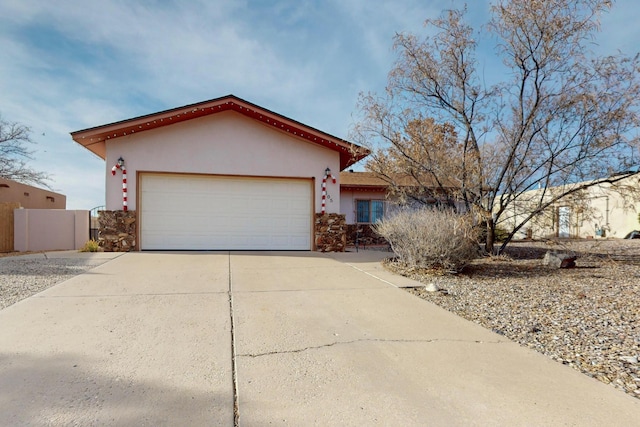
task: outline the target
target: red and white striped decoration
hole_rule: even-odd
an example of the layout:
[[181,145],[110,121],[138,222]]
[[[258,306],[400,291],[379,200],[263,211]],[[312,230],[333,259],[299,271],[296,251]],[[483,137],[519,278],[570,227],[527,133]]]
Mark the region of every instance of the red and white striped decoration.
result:
[[328,167],[323,178],[322,183],[322,197],[321,214],[323,215],[325,214],[326,200],[327,193],[326,188],[326,184],[327,178],[331,178],[334,185],[336,182],[336,180],[332,175]]
[[115,176],[117,168],[122,170],[122,181],[123,203],[123,211],[128,211],[127,194],[127,176],[125,164],[123,159],[119,157],[117,164],[112,167],[112,175]]

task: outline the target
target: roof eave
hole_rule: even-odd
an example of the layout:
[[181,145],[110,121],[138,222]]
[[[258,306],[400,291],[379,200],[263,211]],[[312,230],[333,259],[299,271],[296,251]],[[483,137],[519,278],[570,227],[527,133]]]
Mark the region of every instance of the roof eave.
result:
[[112,139],[134,134],[176,123],[197,118],[224,111],[232,110],[259,121],[268,126],[277,130],[339,152],[340,156],[340,166],[341,171],[367,156],[371,152],[365,148],[306,125],[256,105],[232,95],[223,97],[125,120],[82,130],[71,132],[72,139],[104,160],[106,156],[106,141]]

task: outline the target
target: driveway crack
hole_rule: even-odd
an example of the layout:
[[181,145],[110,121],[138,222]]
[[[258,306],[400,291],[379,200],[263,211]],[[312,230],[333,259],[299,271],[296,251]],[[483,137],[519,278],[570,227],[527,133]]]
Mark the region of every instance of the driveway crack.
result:
[[231,251],[228,254],[228,276],[229,280],[228,287],[228,295],[230,319],[231,356],[232,366],[233,397],[234,427],[239,427],[239,412],[238,379],[237,378],[237,358],[235,334],[235,323],[234,312],[233,295],[232,280],[231,257]]
[[369,338],[367,339],[358,339],[347,341],[338,341],[322,345],[305,347],[297,349],[274,351],[259,353],[236,354],[236,357],[243,357],[256,358],[266,356],[284,354],[293,354],[298,353],[341,345],[346,345],[364,342],[397,343],[441,343],[445,342],[452,343],[492,344],[502,344],[509,341],[492,341],[470,340],[438,339],[417,340],[397,339],[383,339]]

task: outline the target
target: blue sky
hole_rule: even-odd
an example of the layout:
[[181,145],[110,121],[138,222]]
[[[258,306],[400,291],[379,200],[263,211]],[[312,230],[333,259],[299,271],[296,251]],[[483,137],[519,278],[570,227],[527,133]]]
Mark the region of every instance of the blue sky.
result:
[[[347,138],[356,114],[357,95],[363,91],[382,91],[395,57],[391,48],[394,32],[425,34],[424,19],[437,17],[443,9],[462,6],[465,2],[456,0],[290,0],[278,1],[256,0],[59,0],[0,0],[0,112],[4,120],[20,122],[31,127],[36,158],[31,165],[52,175],[53,190],[66,194],[68,209],[88,209],[104,204],[105,163],[71,140],[70,132],[231,94],[342,138]],[[618,0],[610,13],[603,17],[598,44],[602,54],[621,52],[632,54],[640,50],[640,10],[633,0]],[[489,0],[468,0],[468,18],[477,24],[486,22],[489,10]],[[494,58],[489,51],[483,58],[489,64]]]

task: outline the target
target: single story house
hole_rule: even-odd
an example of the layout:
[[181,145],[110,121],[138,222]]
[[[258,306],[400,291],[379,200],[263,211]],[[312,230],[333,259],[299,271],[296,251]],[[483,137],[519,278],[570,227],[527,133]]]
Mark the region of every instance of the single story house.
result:
[[62,194],[48,190],[21,183],[8,179],[0,178],[0,203],[19,203],[21,208],[30,209],[66,209],[66,196]]
[[232,95],[70,133],[74,140],[107,162],[104,171],[106,186],[105,231],[115,239],[129,239],[126,250],[325,250],[335,225],[325,219],[340,215],[340,172],[368,155],[368,150]]
[[[638,175],[633,175],[615,184],[618,188],[614,188],[612,184],[604,182],[588,188],[571,196],[564,197],[535,217],[520,230],[515,238],[595,238],[608,237],[623,238],[632,231],[640,229],[639,219],[640,207],[640,180]],[[515,224],[523,220],[531,211],[529,204],[536,205],[541,197],[550,198],[559,191],[567,191],[562,188],[534,189],[523,194],[517,202],[512,205],[501,222],[496,225],[508,231],[512,230]],[[577,183],[572,186],[579,186],[584,183]]]

